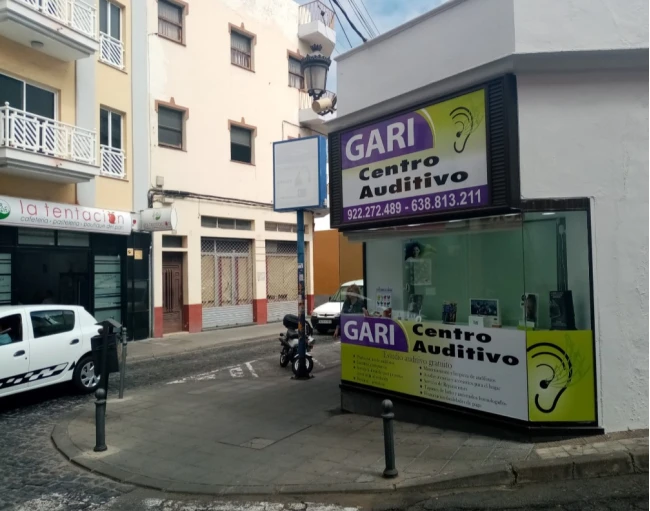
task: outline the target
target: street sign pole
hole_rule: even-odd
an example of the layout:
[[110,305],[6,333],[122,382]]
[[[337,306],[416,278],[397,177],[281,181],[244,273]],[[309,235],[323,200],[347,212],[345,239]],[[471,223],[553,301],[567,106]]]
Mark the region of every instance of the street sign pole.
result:
[[326,208],[327,188],[327,167],[326,140],[322,135],[289,140],[273,142],[273,204],[275,212],[296,212],[297,226],[297,263],[298,339],[298,356],[292,360],[293,378],[297,380],[308,380],[313,366],[311,357],[308,353],[308,328],[311,332],[306,319],[306,299],[305,254],[305,212],[312,212]]
[[299,364],[297,378],[309,378],[306,363],[306,347],[307,343],[306,334],[305,293],[305,275],[304,268],[305,264],[304,219],[304,210],[298,208],[297,213],[297,235],[298,295],[298,311],[299,323],[298,330],[300,335],[298,348]]

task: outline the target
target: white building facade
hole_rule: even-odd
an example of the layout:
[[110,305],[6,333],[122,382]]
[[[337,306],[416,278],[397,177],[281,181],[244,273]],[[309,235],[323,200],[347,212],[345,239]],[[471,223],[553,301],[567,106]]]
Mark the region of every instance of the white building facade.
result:
[[[147,64],[139,71],[143,88],[134,94],[134,101],[147,102],[147,118],[133,119],[149,126],[148,139],[139,141],[152,149],[138,162],[150,169],[147,182],[139,182],[139,200],[148,199],[139,207],[172,207],[178,212],[178,228],[172,233],[156,233],[153,242],[153,276],[154,336],[181,331],[194,332],[213,328],[280,320],[285,313],[297,312],[296,216],[273,212],[273,171],[272,144],[276,141],[313,135],[322,130],[320,117],[313,113],[300,70],[300,60],[309,53],[311,44],[322,44],[329,55],[335,45],[334,13],[318,1],[301,6],[291,0],[258,0],[251,2],[228,0],[186,3],[175,0],[147,0],[134,15],[146,19],[147,29],[133,45]],[[313,216],[308,213],[306,221],[307,292],[311,304],[313,283],[311,275]]]
[[[548,208],[561,203],[565,209],[584,209],[582,218],[567,213],[564,231],[569,263],[567,287],[572,290],[577,330],[593,331],[593,415],[583,422],[609,432],[648,427],[648,135],[648,3],[628,0],[609,1],[607,7],[587,0],[539,2],[532,0],[451,0],[442,6],[338,58],[338,118],[328,124],[330,131],[342,134],[416,108],[463,94],[507,76],[513,114],[508,124],[514,129],[507,137],[513,147],[507,161],[516,180],[510,184],[514,198],[508,215],[523,215],[524,250],[526,246],[526,214],[544,221],[562,213]],[[366,252],[371,253],[371,243],[388,243],[376,233],[357,233],[332,211],[333,225],[368,244]],[[531,278],[519,288],[539,297],[539,316],[548,313],[548,290]],[[434,221],[472,222],[472,212],[439,214]],[[332,202],[336,199],[336,163],[330,153]],[[401,285],[401,273],[393,289],[392,308],[400,306],[395,288]],[[378,272],[367,262],[366,287]],[[482,274],[470,278],[469,287],[489,278]],[[354,410],[355,390],[352,384],[347,408]],[[436,289],[424,294],[424,303],[435,301]],[[507,317],[507,300],[502,297],[500,306]],[[431,261],[445,258],[439,249]],[[488,151],[488,167],[501,163],[492,160]],[[534,382],[528,378],[529,396]],[[489,105],[500,98],[487,97]],[[395,258],[403,257],[398,247]]]

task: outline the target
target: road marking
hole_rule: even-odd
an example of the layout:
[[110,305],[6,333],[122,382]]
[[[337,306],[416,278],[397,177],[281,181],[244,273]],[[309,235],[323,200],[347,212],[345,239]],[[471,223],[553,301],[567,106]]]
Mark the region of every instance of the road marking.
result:
[[316,359],[312,357],[313,360],[315,364],[322,368],[326,368],[326,366],[322,363],[320,362]]
[[250,362],[246,362],[245,364],[248,369],[254,378],[258,378],[258,375],[253,368],[252,363]]
[[242,368],[240,367],[242,366],[237,366],[230,369],[230,375],[234,378],[240,378],[244,377],[244,373]]

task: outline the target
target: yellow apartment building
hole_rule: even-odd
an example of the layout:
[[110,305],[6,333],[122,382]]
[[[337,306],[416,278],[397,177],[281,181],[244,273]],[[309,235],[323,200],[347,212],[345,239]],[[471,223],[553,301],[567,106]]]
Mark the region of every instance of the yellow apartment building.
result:
[[135,338],[147,337],[149,333],[148,264],[149,242],[146,235],[133,232],[134,188],[134,155],[132,113],[132,0],[4,0],[0,5],[0,304],[39,304],[48,297],[56,303],[84,305],[99,320],[111,317],[125,323]]

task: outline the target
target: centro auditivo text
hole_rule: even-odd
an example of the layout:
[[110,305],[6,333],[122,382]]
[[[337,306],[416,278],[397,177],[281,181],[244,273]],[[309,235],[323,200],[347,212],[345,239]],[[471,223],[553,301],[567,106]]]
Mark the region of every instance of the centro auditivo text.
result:
[[[422,340],[416,340],[412,351],[461,359],[475,360],[481,362],[497,363],[501,360],[506,365],[514,366],[519,364],[519,359],[511,355],[503,355],[486,351],[483,347],[467,347],[460,343],[459,344],[449,343],[449,345],[444,347],[436,344],[426,343]],[[420,337],[447,339],[470,342],[473,339],[481,343],[490,343],[492,339],[491,336],[485,333],[476,333],[468,331],[464,331],[460,328],[450,329],[428,327],[427,329],[421,324],[414,324],[412,329],[413,333]]]

